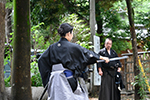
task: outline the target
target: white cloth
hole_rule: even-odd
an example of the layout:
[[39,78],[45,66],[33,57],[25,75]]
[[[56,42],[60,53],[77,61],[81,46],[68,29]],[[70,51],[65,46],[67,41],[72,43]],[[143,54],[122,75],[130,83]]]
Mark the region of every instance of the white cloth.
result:
[[[53,71],[52,72],[49,80],[47,92],[48,92],[48,100],[89,100],[88,98],[88,94],[85,92],[83,92],[79,84],[79,81],[78,84],[77,89],[73,92],[75,93],[73,93],[69,83],[63,71],[65,70],[61,64],[59,66],[57,63],[56,67],[54,64],[53,69]],[[84,88],[83,89],[84,91]]]

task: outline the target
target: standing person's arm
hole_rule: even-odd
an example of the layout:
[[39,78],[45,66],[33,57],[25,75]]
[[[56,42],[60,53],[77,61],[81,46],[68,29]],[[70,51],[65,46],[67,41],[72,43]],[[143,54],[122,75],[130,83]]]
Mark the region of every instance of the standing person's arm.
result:
[[103,72],[100,66],[98,69],[98,71],[100,76],[104,75],[103,74]]
[[[105,63],[108,63],[109,62],[109,58],[108,57],[104,57],[100,55],[99,59],[104,60],[105,60]],[[103,72],[100,66],[98,69],[99,75],[103,76],[101,75],[103,75]],[[97,64],[101,66],[101,63]]]
[[109,58],[107,57],[100,56],[101,61],[102,60],[105,60],[105,63],[108,63],[109,62]]
[[[102,63],[97,63],[98,74],[101,76],[103,75],[102,67]],[[108,57],[102,57],[104,56],[103,50],[104,52],[104,49],[101,49],[98,54],[101,55],[100,58],[100,59],[104,60],[106,58]],[[107,63],[106,59],[105,62],[106,63]],[[110,58],[108,58],[108,59],[109,59]]]
[[50,60],[50,55],[49,51],[51,46],[39,57],[38,62],[38,66],[39,70],[42,80],[43,86],[45,87],[47,83],[48,83],[52,68],[50,67],[52,66]]
[[81,46],[82,50],[83,50],[84,54],[86,57],[87,59],[88,57],[88,59],[87,63],[90,64],[97,63],[97,60],[102,59],[100,60],[105,60],[106,64],[107,63],[109,62],[109,58],[107,57],[105,57],[92,51],[85,48]]

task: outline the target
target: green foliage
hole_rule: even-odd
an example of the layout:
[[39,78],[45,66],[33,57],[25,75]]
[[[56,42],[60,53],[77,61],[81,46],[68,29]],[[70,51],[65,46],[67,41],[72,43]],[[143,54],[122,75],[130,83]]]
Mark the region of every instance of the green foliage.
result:
[[125,51],[127,49],[131,50],[132,48],[132,46],[131,42],[128,42],[125,40],[120,39],[112,38],[113,41],[112,48],[113,49],[118,53],[122,52],[120,51]]
[[[102,24],[103,24],[102,27],[103,33],[98,33],[95,35],[102,37],[101,40],[101,48],[105,47],[104,46],[104,42],[107,37],[112,38],[113,42],[113,44],[112,49],[113,49],[118,53],[127,49],[131,49],[132,47],[130,41],[128,43],[126,39],[130,39],[130,31],[128,22],[128,18],[126,14],[126,6],[125,1],[119,2],[121,1],[115,2],[112,1],[112,2],[108,8],[104,8],[100,6],[102,2],[99,2],[95,5],[97,5],[96,8],[99,8],[96,13],[97,13],[96,20],[98,21],[102,20],[103,21]],[[98,22],[97,24],[99,24]],[[99,12],[101,13],[98,13]]]
[[147,78],[143,77],[143,73],[141,71],[140,74],[134,77],[135,78],[135,82],[130,83],[134,86],[137,85],[140,87],[138,91],[139,96],[140,94],[141,99],[139,100],[145,100],[147,98],[146,93],[147,88],[145,80]]
[[[45,34],[42,33],[43,30],[42,30],[41,25],[44,25],[43,21],[42,23],[39,23],[38,25],[36,25],[31,28],[31,44],[32,46],[35,51],[38,49],[46,49],[47,47],[46,47],[47,45],[44,44],[47,44],[49,42],[45,43],[44,37],[46,36]],[[49,45],[49,44],[48,45]]]
[[[139,85],[138,86],[140,87],[138,91],[139,96],[140,94],[141,99],[139,100],[146,100],[147,96],[146,90],[147,91],[148,90],[146,80],[149,80],[150,77],[148,76],[144,76],[145,73],[145,75],[149,73],[149,69],[150,70],[148,66],[150,65],[144,63],[147,61],[143,62],[142,63],[142,67],[145,67],[142,69],[144,69],[143,71],[139,65],[138,68],[140,72],[137,76],[133,77],[135,78],[135,81],[131,83],[133,86]],[[147,57],[146,54],[143,54],[143,59],[148,59],[148,55]],[[150,83],[149,84],[150,86]]]
[[[137,32],[137,36],[138,42],[141,42],[142,40],[142,46],[143,44],[145,48],[146,47],[149,51],[150,47],[150,40],[149,42],[150,38],[149,36],[150,32],[150,7],[149,5],[150,1],[148,0],[134,0],[133,5],[135,14],[134,12],[135,19],[134,19],[135,21],[135,25],[136,23],[135,28],[139,31],[135,31]],[[147,31],[147,35],[146,33]]]
[[106,24],[104,26],[105,28],[109,28],[111,29],[108,34],[113,37],[117,37],[116,38],[120,37],[124,38],[125,37],[130,37],[129,30],[129,25],[127,19],[128,18],[126,14],[126,10],[125,12],[124,8],[125,10],[124,3],[116,2],[118,3],[114,3],[114,6],[110,8],[108,8],[110,9],[104,12],[105,14],[106,19],[104,20]]
[[38,27],[39,29],[41,25],[45,25],[44,24],[43,22],[39,23],[38,25],[34,26],[31,28],[31,32],[32,32],[38,29]]
[[81,45],[81,46],[86,48],[89,49],[93,48],[94,47],[88,44],[90,43],[84,42],[77,41],[77,44]]
[[38,63],[37,64],[36,60],[32,62],[31,61],[30,67],[31,65],[31,83],[32,81],[31,85],[34,86],[42,86],[42,81],[40,73],[39,74]]
[[[12,52],[12,48],[13,40],[14,34],[13,36],[14,33],[13,32],[9,34],[12,35],[12,38],[9,39],[12,41],[10,44],[4,43],[8,45],[5,45],[4,54],[5,52],[4,57],[4,65],[8,64],[11,68],[11,66]],[[10,83],[11,75],[9,77],[4,79],[5,85],[6,87],[10,87]],[[5,74],[5,71],[4,72]]]
[[[32,26],[31,31],[31,39],[32,49],[34,50],[34,54],[31,56],[31,60],[32,62],[30,63],[31,71],[31,85],[34,86],[42,86],[42,81],[40,73],[38,67],[37,59],[36,57],[37,53],[41,53],[40,54],[49,47],[50,43],[47,41],[46,43],[45,38],[45,37],[49,35],[48,33],[47,35],[47,30],[45,31],[40,27],[45,24],[43,23],[43,21],[42,23],[37,24],[39,25]],[[40,50],[39,52],[37,51]]]
[[6,2],[5,7],[8,8],[13,8],[13,4],[12,1],[8,0],[6,0]]
[[[10,87],[10,82],[11,76],[9,76],[9,77],[4,79],[5,85],[5,87]],[[4,73],[5,73],[5,72],[4,71]]]
[[[46,50],[49,46],[49,45],[54,43],[59,40],[60,36],[58,35],[56,31],[57,31],[55,27],[57,26],[51,25],[49,26],[45,29],[42,28],[42,26],[46,24],[42,23],[44,22],[37,24],[39,25],[32,26],[31,31],[31,41],[32,49],[36,50],[35,51],[36,53],[38,49],[42,50]],[[55,29],[51,29],[54,31],[51,31],[53,33],[50,33],[51,28],[52,27]]]
[[5,46],[5,54],[4,61],[4,65],[8,64],[8,60],[10,60],[10,54],[9,47],[7,46]]
[[65,7],[64,6],[61,2],[61,0],[30,0],[31,6],[30,5],[31,11],[31,21],[32,19],[31,25],[37,25],[39,23],[44,22],[46,27],[51,24],[59,24],[59,19],[60,15],[63,15],[66,11]]
[[4,51],[5,49],[4,54],[5,52],[4,56],[5,54],[4,59],[4,64],[5,66],[8,62],[8,60],[11,60],[12,56],[12,50],[13,46],[12,48],[13,40],[14,34],[13,36],[14,33],[13,32],[9,34],[13,37],[9,39],[12,41],[10,44],[5,43],[5,47]]
[[104,8],[106,10],[114,6],[114,2],[115,3],[123,0],[96,0],[96,3],[99,3],[99,7]]
[[147,39],[147,41],[145,41],[146,43],[145,42],[145,47],[149,49],[147,50],[150,50],[150,41],[149,42],[148,39],[149,41],[150,39],[150,37]]
[[[90,9],[89,1],[85,0],[71,0],[67,1],[63,0],[40,0],[42,1],[36,0],[31,0],[31,16],[32,22],[36,25],[40,22],[44,22],[45,24],[44,28],[45,27],[50,26],[52,25],[53,29],[53,35],[51,34],[48,36],[53,37],[57,35],[55,31],[54,31],[63,18],[69,15],[70,14],[74,13],[77,15],[78,19],[84,20],[88,25],[89,23],[89,7]],[[96,23],[100,26],[100,25],[107,29],[111,29],[110,30],[109,32],[102,31],[105,32],[101,34],[106,35],[106,32],[109,36],[110,37],[114,37],[118,38],[122,37],[122,38],[126,37],[130,38],[130,35],[127,12],[126,3],[124,0],[101,0],[96,0],[96,21],[98,22],[101,20],[102,20],[102,24],[100,23]],[[134,0],[133,3],[133,7],[135,11],[135,22],[138,23],[140,23],[137,21],[142,21],[143,24],[143,21],[145,25],[143,26],[146,26],[147,30],[149,30],[149,17],[148,17],[145,19],[144,20],[145,16],[149,16],[150,14],[146,12],[150,11],[149,10],[149,1],[145,0]],[[145,46],[149,46],[148,42],[147,44],[148,39],[146,38],[143,43],[147,45]],[[141,38],[139,38],[140,40],[145,38],[140,35]],[[138,35],[144,32],[138,32],[137,35]],[[55,40],[58,40],[58,38],[56,37],[57,39]],[[52,40],[51,37],[50,40]],[[100,29],[103,30],[105,29]],[[103,38],[102,39],[104,42]],[[119,44],[118,47],[119,49]]]

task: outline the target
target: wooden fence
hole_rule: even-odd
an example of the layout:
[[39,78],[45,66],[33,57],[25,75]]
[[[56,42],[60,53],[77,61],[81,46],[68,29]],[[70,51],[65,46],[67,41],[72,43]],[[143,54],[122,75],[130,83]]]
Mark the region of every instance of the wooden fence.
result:
[[[123,65],[123,71],[122,69],[123,74],[122,72],[123,78],[122,76],[123,80],[124,84],[125,84],[125,88],[126,92],[133,91],[134,91],[134,86],[130,84],[133,82],[134,82],[134,70],[133,57],[133,53],[124,53],[126,54],[122,54],[122,56],[128,56],[129,58],[122,61]],[[142,65],[144,69],[149,82],[150,82],[150,51],[146,52],[138,52],[138,56],[140,57],[142,64]]]

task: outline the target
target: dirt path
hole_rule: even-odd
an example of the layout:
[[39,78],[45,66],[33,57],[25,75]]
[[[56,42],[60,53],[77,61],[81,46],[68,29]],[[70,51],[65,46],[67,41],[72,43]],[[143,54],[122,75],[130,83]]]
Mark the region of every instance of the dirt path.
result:
[[[134,95],[121,95],[121,100],[134,100]],[[98,100],[98,98],[89,98],[89,100]],[[145,100],[150,100],[150,96],[147,96],[149,97]]]

